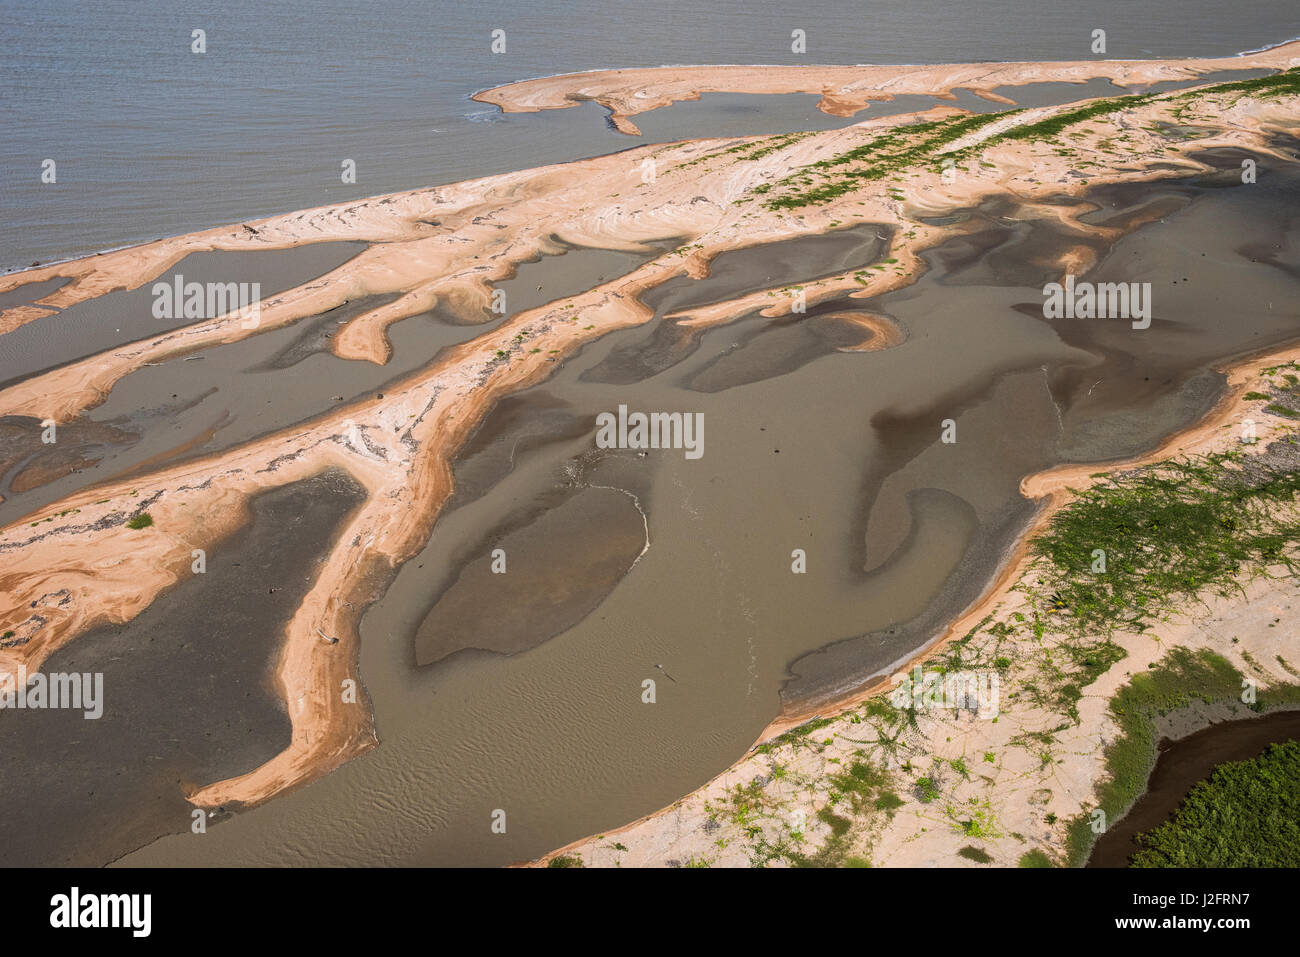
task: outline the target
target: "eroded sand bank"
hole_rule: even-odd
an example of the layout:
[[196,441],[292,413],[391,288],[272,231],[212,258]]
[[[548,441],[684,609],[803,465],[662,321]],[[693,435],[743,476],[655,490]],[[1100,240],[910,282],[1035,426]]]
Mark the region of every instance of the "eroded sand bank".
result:
[[[1300,601],[1300,582],[1281,568],[1276,576],[1242,576],[1237,594],[1197,596],[1151,634],[1121,628],[1114,640],[1125,654],[1084,689],[1072,722],[1038,696],[1014,692],[1047,679],[1063,643],[1050,621],[1044,637],[992,641],[1005,669],[996,721],[948,707],[917,711],[914,726],[889,738],[890,726],[871,705],[899,687],[899,677],[940,658],[953,641],[973,637],[995,617],[1004,622],[1035,613],[1031,601],[1036,573],[1027,545],[1056,509],[1102,477],[1095,465],[1054,468],[1025,478],[1021,492],[1044,505],[991,587],[927,649],[892,668],[890,676],[811,713],[784,716],[769,726],[751,751],[717,777],[672,805],[615,830],[568,844],[532,864],[546,866],[558,858],[563,866],[786,866],[794,855],[813,858],[847,828],[853,833],[848,862],[860,866],[1014,866],[1030,850],[1060,864],[1067,856],[1067,823],[1096,806],[1098,788],[1107,775],[1106,750],[1122,733],[1108,702],[1125,683],[1178,649],[1214,651],[1261,685],[1261,703],[1269,707],[1269,688],[1294,682],[1295,640],[1275,627]],[[1291,346],[1228,367],[1229,390],[1207,418],[1139,457],[1110,465],[1114,471],[1223,451],[1259,451],[1295,435],[1285,418],[1266,413],[1260,391],[1274,384],[1261,368],[1295,368],[1300,348]],[[849,768],[864,756],[886,767],[874,814],[855,803],[839,806]],[[908,775],[925,775],[931,791],[898,795]],[[1241,444],[1245,428],[1257,438],[1251,446]],[[791,737],[785,733],[806,724],[808,733]],[[959,852],[972,846],[985,856],[969,857]],[[1219,706],[1218,721],[1236,712]],[[829,863],[844,864],[843,851]]]
[[1295,65],[1300,54],[1300,40],[1234,57],[1190,59],[1065,61],[950,64],[919,66],[687,66],[600,71],[535,78],[481,91],[473,97],[511,113],[570,108],[592,99],[611,111],[611,120],[622,133],[640,134],[631,117],[680,101],[699,99],[700,94],[720,92],[760,94],[808,93],[822,96],[817,108],[834,116],[853,116],[874,101],[888,101],[899,95],[950,95],[957,89],[966,89],[993,101],[1011,102],[993,91],[998,87],[1018,86],[1047,81],[1081,83],[1103,77],[1120,86],[1145,86],[1159,82],[1187,80],[1220,70],[1285,69]]
[[[114,481],[64,497],[0,531],[0,590],[5,596],[0,665],[32,669],[89,627],[132,619],[190,570],[193,548],[212,548],[245,521],[251,497],[338,467],[367,491],[286,630],[277,676],[293,725],[293,742],[285,752],[248,774],[194,788],[186,797],[204,807],[253,804],[326,772],[376,744],[367,701],[345,702],[337,689],[355,675],[357,617],[385,572],[419,551],[451,490],[450,459],[487,410],[503,397],[546,378],[556,364],[601,335],[647,321],[642,295],[676,277],[706,275],[712,260],[724,251],[865,224],[896,223],[887,269],[822,277],[802,289],[811,305],[842,296],[868,298],[908,285],[923,266],[920,254],[963,229],[925,222],[1007,192],[1081,235],[1081,243],[1061,256],[1061,272],[1086,270],[1094,253],[1082,237],[1116,238],[1123,229],[1082,223],[1051,200],[1091,184],[1159,178],[1209,168],[1191,156],[1195,150],[1232,147],[1290,163],[1271,143],[1273,133],[1295,128],[1294,97],[1263,99],[1223,92],[1196,104],[1204,135],[1193,142],[1166,136],[1156,121],[1172,122],[1187,100],[1158,97],[1083,123],[1066,157],[1051,138],[999,139],[998,135],[1067,113],[1057,106],[1024,111],[921,150],[896,176],[872,178],[816,203],[773,207],[772,196],[797,200],[805,166],[842,157],[911,122],[940,123],[962,115],[945,109],[808,135],[734,141],[693,141],[321,209],[215,230],[5,277],[0,293],[64,276],[73,279],[40,301],[60,308],[151,281],[195,250],[274,248],[345,239],[372,242],[372,247],[325,277],[272,298],[253,327],[231,313],[28,377],[0,392],[0,415],[67,423],[101,401],[122,377],[145,364],[257,335],[371,294],[397,298],[348,321],[330,343],[337,356],[383,363],[388,356],[387,325],[443,302],[466,312],[489,310],[491,286],[556,242],[630,251],[676,236],[681,245],[616,280],[519,312],[384,391],[213,456]],[[790,317],[798,297],[783,286],[686,311],[689,323],[715,326],[758,311],[768,318]],[[1164,61],[1146,71],[1119,74],[1156,80],[1224,67],[1216,61]],[[0,329],[58,318],[20,305],[0,315]],[[1098,65],[1037,65],[1034,80],[1083,75]],[[886,323],[863,317],[876,349],[897,344]],[[949,152],[961,160],[960,173],[949,178],[937,166]],[[1295,51],[1277,48],[1266,65],[1291,65]],[[152,527],[132,530],[127,522],[148,511]],[[1091,164],[1086,182],[1070,173],[1083,157]],[[1052,490],[1030,484],[1031,497]]]

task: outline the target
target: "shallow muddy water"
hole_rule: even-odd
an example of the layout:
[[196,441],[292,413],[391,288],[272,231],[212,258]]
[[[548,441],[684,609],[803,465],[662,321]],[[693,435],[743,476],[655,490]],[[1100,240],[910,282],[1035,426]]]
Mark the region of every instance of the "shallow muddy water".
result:
[[[175,317],[161,318],[154,315],[155,297],[152,290],[155,282],[175,283],[180,275],[185,283],[241,283],[258,284],[262,301],[325,274],[361,253],[368,245],[360,242],[332,242],[256,252],[215,250],[189,254],[151,280],[131,290],[121,289],[28,322],[3,336],[0,352],[0,385],[128,343],[197,322],[183,317],[177,309]],[[49,282],[10,290],[12,305],[26,304],[50,292]]]
[[[841,352],[831,340],[781,342],[795,327],[754,315],[692,336],[684,347],[662,313],[787,281],[771,269],[720,269],[708,280],[682,280],[650,297],[658,317],[590,344],[545,382],[500,402],[456,460],[457,491],[423,551],[404,565],[362,620],[361,673],[373,700],[381,746],[326,777],[216,826],[206,837],[170,836],[125,858],[124,863],[500,864],[522,860],[668,805],[739,758],[783,704],[811,706],[894,669],[981,592],[1034,509],[1016,492],[1021,476],[1060,461],[1108,461],[1149,447],[1206,412],[1222,380],[1208,366],[1300,336],[1296,299],[1298,177],[1275,169],[1254,186],[1231,190],[1215,178],[1095,194],[1098,216],[1124,217],[1145,206],[1161,214],[1107,251],[1088,279],[1151,282],[1154,306],[1150,329],[1117,320],[1044,320],[1042,284],[1060,278],[1052,261],[1075,237],[1004,204],[964,211],[973,232],[927,255],[930,269],[915,285],[875,300],[839,299],[813,308],[871,311],[898,323],[902,343],[878,352]],[[621,404],[635,410],[704,414],[704,455],[692,461],[679,449],[596,449],[595,418]],[[792,247],[731,253],[785,263],[800,253]],[[863,265],[880,250],[867,244],[840,266]],[[507,811],[507,833],[491,833],[491,814]],[[460,626],[478,608],[493,627]],[[955,423],[956,443],[939,441],[945,419]],[[505,573],[491,570],[494,548],[505,551]],[[791,572],[796,548],[805,553],[806,573]],[[655,703],[642,700],[647,679],[655,682]]]
[[290,744],[291,725],[271,673],[281,648],[281,632],[315,579],[315,569],[345,515],[362,500],[362,489],[343,473],[329,472],[254,498],[251,522],[206,556],[206,570],[179,583],[129,623],[94,628],[52,655],[40,669],[42,674],[102,674],[102,717],[87,719],[81,710],[0,710],[0,797],[6,812],[0,819],[0,865],[99,866],[163,834],[190,830],[192,809],[181,790],[253,770]]
[[[436,359],[440,351],[475,338],[505,319],[495,314],[467,317],[439,309],[394,323],[388,330],[393,356],[384,364],[338,358],[329,351],[329,339],[345,321],[396,299],[392,295],[366,297],[278,329],[136,370],[120,380],[103,403],[60,428],[56,444],[43,444],[38,419],[0,416],[0,492],[0,525],[17,519],[79,488],[148,467],[205,456],[289,426],[300,424],[352,401],[378,394]],[[512,313],[534,307],[550,292],[584,290],[629,272],[661,252],[652,246],[639,253],[556,245],[553,254],[520,266],[514,278],[499,283]],[[77,307],[102,319],[97,300]],[[538,270],[544,271],[544,291],[536,291]]]

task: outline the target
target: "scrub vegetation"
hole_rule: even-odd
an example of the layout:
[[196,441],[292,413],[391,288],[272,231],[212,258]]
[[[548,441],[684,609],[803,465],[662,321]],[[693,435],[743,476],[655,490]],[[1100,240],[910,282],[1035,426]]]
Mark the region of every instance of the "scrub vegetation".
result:
[[[1192,101],[1235,93],[1261,99],[1300,94],[1300,67],[1268,76],[1211,85],[1181,93],[1139,94],[1094,100],[1029,123],[1011,123],[971,145],[945,151],[946,146],[994,123],[1012,119],[1026,111],[1019,109],[954,117],[892,128],[841,154],[803,167],[772,184],[764,184],[752,191],[760,195],[774,194],[763,203],[770,210],[790,210],[827,203],[868,183],[925,166],[938,171],[943,164],[958,164],[977,158],[988,148],[1007,142],[1047,142],[1059,145],[1063,135],[1079,124],[1152,103],[1168,104],[1176,117],[1182,117]],[[787,145],[776,138],[760,142],[745,158],[757,158]],[[1173,128],[1155,130],[1162,135],[1181,138],[1183,134]],[[740,146],[723,152],[741,152]]]
[[1222,594],[1240,590],[1240,579],[1282,568],[1293,574],[1300,540],[1300,522],[1291,508],[1300,489],[1300,472],[1273,467],[1262,458],[1235,451],[1168,463],[1114,476],[1093,485],[1055,513],[1031,545],[1053,611],[1076,633],[1107,634],[1119,627],[1144,632],[1181,602],[1204,591]]
[[1132,858],[1135,867],[1290,867],[1300,867],[1300,743],[1294,740],[1272,745],[1258,758],[1218,766],[1209,779],[1196,785],[1173,818],[1137,838],[1141,849]]

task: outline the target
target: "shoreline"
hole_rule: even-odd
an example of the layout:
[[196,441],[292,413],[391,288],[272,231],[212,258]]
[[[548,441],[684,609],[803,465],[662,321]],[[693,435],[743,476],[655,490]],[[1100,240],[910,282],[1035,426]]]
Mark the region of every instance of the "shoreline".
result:
[[1300,336],[1291,345],[1278,349],[1265,350],[1228,365],[1214,365],[1216,371],[1228,376],[1223,393],[1203,419],[1171,434],[1156,447],[1131,458],[1084,464],[1066,464],[1028,475],[1021,480],[1021,496],[1039,504],[1035,514],[1007,552],[1007,559],[984,592],[926,647],[890,666],[888,676],[873,675],[874,684],[832,701],[811,706],[787,715],[780,715],[767,726],[750,750],[818,716],[824,709],[838,715],[891,687],[893,678],[923,663],[986,616],[1006,595],[1029,568],[1028,548],[1035,534],[1063,506],[1074,498],[1070,488],[1082,490],[1097,482],[1094,474],[1142,467],[1179,456],[1204,452],[1227,423],[1244,408],[1246,388],[1259,377],[1248,373],[1253,367],[1300,361]]
[[[1009,551],[1010,558],[1000,568],[987,590],[926,646],[888,669],[890,676],[872,675],[860,690],[791,714],[778,715],[760,734],[756,741],[733,763],[676,801],[619,827],[578,838],[534,860],[517,862],[513,867],[543,867],[556,858],[602,839],[621,835],[662,818],[695,797],[705,794],[743,768],[763,745],[771,745],[789,731],[815,721],[833,722],[857,707],[895,688],[893,679],[930,660],[993,613],[1030,570],[1029,546],[1036,532],[1062,507],[1074,498],[1068,488],[1082,490],[1101,480],[1092,475],[1142,467],[1181,456],[1205,453],[1221,443],[1223,429],[1248,409],[1247,387],[1259,381],[1258,367],[1300,362],[1300,337],[1289,345],[1258,352],[1229,364],[1214,366],[1228,377],[1222,396],[1202,419],[1172,434],[1155,447],[1134,457],[1089,465],[1062,465],[1025,476],[1020,485],[1024,498],[1041,503],[1035,515]],[[1217,723],[1212,721],[1191,728],[1175,741]],[[1268,443],[1270,433],[1262,433],[1256,444],[1261,447]],[[1293,705],[1264,712],[1260,715],[1300,707]],[[1122,667],[1123,660],[1111,669]]]
[[[42,262],[37,266],[16,266],[0,273],[0,292],[7,291],[6,280],[34,269],[47,269],[154,244],[193,236],[198,233],[218,230],[234,225],[268,222],[299,213],[303,209],[277,209],[253,212],[237,220],[220,222],[194,230],[149,237],[119,245],[101,248]],[[631,68],[605,67],[588,70],[530,76],[504,84],[476,89],[463,95],[466,102],[485,103],[479,96],[514,85],[617,72],[628,69],[662,71],[681,70],[705,70],[719,68],[752,68],[773,69],[790,68],[790,64],[735,63],[719,64],[669,64]],[[946,64],[917,62],[897,64],[869,63],[839,64],[821,64],[797,69],[856,69],[861,68],[918,69]],[[401,196],[415,191],[453,184],[460,181],[450,181],[446,184],[436,183],[415,189],[400,190],[307,209],[324,209],[348,203],[363,203],[380,198]],[[1300,42],[1300,35],[1276,43],[1215,58],[1225,60],[1269,53],[1281,47]],[[989,60],[967,62],[974,65],[1003,66],[1011,64],[1055,61],[1022,61]],[[1145,59],[1115,59],[1100,61],[1121,64],[1153,62]],[[1192,59],[1183,57],[1171,57],[1166,59]]]
[[1019,490],[1023,499],[1037,504],[1035,513],[1007,550],[1003,560],[980,596],[924,647],[894,663],[866,679],[867,683],[853,692],[824,701],[817,701],[774,717],[747,753],[792,729],[820,717],[835,717],[892,687],[893,679],[930,659],[952,641],[967,632],[999,604],[1028,569],[1030,541],[1054,514],[1075,497],[1069,489],[1084,489],[1097,482],[1094,474],[1136,468],[1205,450],[1230,419],[1243,409],[1248,385],[1258,378],[1248,372],[1256,366],[1300,361],[1300,333],[1290,346],[1266,349],[1229,364],[1214,364],[1214,370],[1228,377],[1222,394],[1203,418],[1167,436],[1155,447],[1134,457],[1083,464],[1064,464],[1022,477]]
[[[302,209],[282,209],[255,212],[245,217],[183,232],[161,235],[42,262],[36,266],[19,266],[0,273],[0,293],[38,280],[33,279],[9,285],[8,281],[23,274],[37,270],[47,270],[100,257],[171,241],[191,238],[248,224],[268,223],[308,211],[326,210],[346,205],[366,204],[379,199],[394,198],[456,184],[452,182],[378,194],[357,199]],[[480,95],[508,89],[512,86],[580,77],[631,71],[705,70],[727,68],[797,69],[801,70],[842,69],[918,69],[942,67],[950,64],[918,62],[898,64],[871,63],[802,65],[745,63],[707,64],[663,64],[655,66],[626,68],[605,67],[588,70],[536,75],[493,86],[480,88],[464,95],[467,102],[498,104],[480,99]],[[1085,62],[1125,64],[1145,64],[1157,62],[1202,59],[1230,60],[1271,53],[1300,42],[1300,35],[1256,48],[1211,58],[1169,57],[1155,59],[1111,59]],[[1010,66],[1075,62],[1079,61],[1023,61],[990,60],[955,63],[950,65]],[[575,102],[562,107],[550,107],[557,109],[580,105]],[[56,278],[56,273],[46,278]]]
[[820,94],[817,108],[830,116],[851,117],[876,102],[889,102],[899,95],[926,95],[949,99],[958,88],[997,99],[996,88],[1051,81],[1080,83],[1105,77],[1118,87],[1203,78],[1206,74],[1237,69],[1285,69],[1300,63],[1300,37],[1265,48],[1222,57],[1162,58],[1142,60],[1002,61],[941,64],[853,65],[708,65],[620,69],[563,74],[517,81],[473,93],[472,100],[497,106],[504,114],[571,108],[584,101],[594,101],[609,111],[609,120],[617,131],[633,136],[642,135],[632,117],[680,102],[698,100],[703,93]]
[[[478,102],[477,95],[515,84],[616,72],[623,70],[676,70],[680,69],[697,70],[721,67],[775,68],[788,67],[792,64],[769,64],[749,62],[708,64],[700,63],[667,63],[643,67],[602,67],[585,70],[530,76],[496,86],[480,88],[467,95],[467,99]],[[826,68],[918,68],[947,65],[943,61],[927,63],[923,62],[894,64],[882,63],[822,64],[799,68],[819,69]],[[1223,55],[1214,59],[1226,59],[1265,53],[1286,45],[1300,41],[1300,35],[1274,43],[1266,44],[1258,48]],[[960,62],[964,64],[977,64],[998,66],[1026,62],[1054,62],[1045,61],[973,60]],[[1127,63],[1138,63],[1151,62],[1146,59],[1114,59],[1106,62]],[[1155,59],[1196,59],[1193,57],[1163,57]]]
[[[0,414],[66,420],[96,405],[121,378],[147,363],[284,326],[360,293],[402,292],[402,299],[350,320],[331,344],[336,355],[384,363],[387,325],[441,301],[486,302],[490,287],[555,236],[580,245],[629,248],[674,235],[687,243],[604,285],[516,314],[393,385],[384,401],[357,400],[217,454],[78,491],[0,529],[0,552],[14,552],[0,586],[19,599],[16,610],[44,600],[50,579],[75,582],[76,599],[24,634],[18,651],[0,650],[0,661],[39,661],[98,620],[128,621],[182,573],[192,547],[220,539],[222,528],[254,494],[337,465],[368,491],[286,631],[278,677],[293,723],[293,746],[257,770],[192,791],[190,801],[203,806],[252,805],[321,775],[351,757],[374,724],[370,710],[343,708],[330,691],[357,667],[357,599],[379,561],[400,565],[419,549],[451,492],[451,459],[492,402],[546,378],[553,367],[603,334],[648,321],[640,294],[679,275],[700,276],[722,251],[826,232],[842,224],[908,221],[914,231],[890,245],[890,256],[914,269],[921,253],[961,229],[923,226],[914,214],[972,204],[984,196],[1016,192],[1027,201],[1085,188],[1064,175],[1065,161],[1036,157],[1031,142],[992,147],[996,173],[974,170],[952,189],[930,170],[906,186],[906,206],[883,188],[806,209],[800,216],[765,212],[752,189],[872,135],[928,113],[889,117],[790,141],[719,170],[709,168],[737,139],[689,141],[333,206],[259,222],[256,242],[237,224],[83,260],[88,290],[106,291],[125,275],[144,283],[203,241],[215,248],[282,248],[333,239],[368,239],[377,245],[324,278],[272,299],[259,330],[239,330],[236,317],[224,316],[92,356],[0,391]],[[1224,130],[1183,150],[1222,145],[1262,150],[1271,108],[1252,103],[1220,121]],[[819,295],[845,288],[864,299],[915,281],[912,273],[883,272],[860,284],[851,273],[814,283]],[[645,190],[620,198],[642,157],[677,162]],[[705,326],[735,320],[757,294],[703,308]],[[1143,168],[1098,174],[1097,182],[1159,182],[1169,170]],[[159,519],[153,533],[126,533],[127,515],[149,507]],[[1142,127],[1151,155],[1168,162],[1166,141]],[[1054,116],[1061,107],[1023,111],[1021,123]],[[1128,107],[1140,121],[1158,113],[1160,103]],[[951,146],[980,146],[973,133]],[[62,520],[72,510],[87,513],[75,523]],[[1107,236],[1107,229],[1079,224],[1083,231]],[[316,630],[342,639],[327,647]],[[1204,167],[1182,156],[1189,173]]]

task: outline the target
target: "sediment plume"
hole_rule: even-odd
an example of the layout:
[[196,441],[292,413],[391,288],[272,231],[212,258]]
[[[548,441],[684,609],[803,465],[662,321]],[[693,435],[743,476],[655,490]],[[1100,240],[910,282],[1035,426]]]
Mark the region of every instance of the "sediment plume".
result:
[[[367,499],[347,521],[285,633],[277,680],[293,725],[292,744],[276,758],[244,775],[198,787],[187,797],[201,807],[248,806],[317,777],[377,743],[367,701],[345,702],[339,686],[356,675],[358,624],[374,579],[417,553],[452,491],[451,459],[484,415],[499,399],[541,381],[585,344],[652,317],[640,296],[677,276],[706,276],[710,261],[725,251],[869,224],[892,224],[894,238],[878,267],[821,278],[798,289],[808,305],[838,297],[870,298],[911,283],[925,266],[920,254],[966,228],[924,222],[1008,193],[1034,214],[1055,218],[1084,237],[1114,240],[1122,231],[1079,222],[1080,211],[1048,201],[1093,185],[1183,176],[1209,169],[1190,153],[1225,146],[1290,163],[1271,138],[1295,126],[1296,92],[1281,85],[1264,96],[1236,89],[1194,88],[1097,107],[1097,101],[1019,111],[981,120],[947,106],[818,133],[688,141],[318,209],[193,234],[3,277],[0,292],[61,276],[74,280],[38,303],[0,313],[0,332],[31,322],[59,322],[55,310],[154,280],[191,251],[277,249],[338,240],[368,240],[372,248],[321,278],[269,299],[253,327],[231,312],[23,378],[0,392],[0,415],[67,424],[103,401],[119,381],[142,366],[267,332],[368,295],[398,295],[394,301],[350,319],[330,342],[336,356],[382,364],[389,358],[388,326],[440,303],[485,323],[485,331],[371,398],[359,400],[224,452],[85,488],[0,529],[0,669],[35,671],[50,654],[98,623],[129,621],[190,570],[194,549],[211,550],[246,519],[250,497],[335,467],[366,489]],[[730,86],[766,93],[802,88],[814,76],[828,106],[851,113],[873,95],[1106,75],[1130,83],[1192,78],[1213,69],[1285,68],[1300,62],[1300,46],[1292,44],[1249,57],[1215,60],[831,69],[856,74],[777,73],[761,87],[741,68],[722,68]],[[615,280],[489,324],[491,287],[557,243],[634,251],[670,238],[679,245]],[[785,286],[682,313],[695,326],[721,325],[760,310],[764,317],[790,316],[798,298]],[[700,85],[698,76],[617,70],[618,84],[601,94],[623,112],[622,90],[639,90],[638,103],[667,102]],[[504,108],[557,108],[581,88],[553,82],[499,96]],[[891,349],[900,335],[885,319],[847,313],[872,334],[865,348]],[[1094,252],[1083,242],[1062,257],[1061,273],[1087,271]],[[1193,140],[1165,136],[1160,125],[1195,122],[1201,135]],[[1061,127],[1072,132],[1070,156],[1055,149]],[[1054,490],[1040,477],[1024,488],[1033,497]],[[147,513],[153,524],[133,529],[131,521]],[[1191,102],[1197,107],[1194,122],[1179,114]]]

